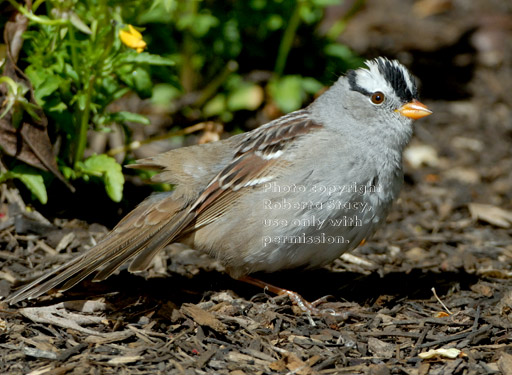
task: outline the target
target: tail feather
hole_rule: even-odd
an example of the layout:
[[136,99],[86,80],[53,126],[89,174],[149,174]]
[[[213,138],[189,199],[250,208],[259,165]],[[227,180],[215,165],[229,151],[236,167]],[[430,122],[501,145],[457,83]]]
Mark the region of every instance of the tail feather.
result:
[[[128,247],[120,247],[115,240],[114,243],[106,244],[107,248],[102,241],[87,252],[74,259],[27,285],[8,298],[8,302],[12,304],[27,298],[31,299],[39,297],[42,294],[62,284],[59,288],[60,291],[65,291],[77,284],[103,265],[108,264],[117,258],[116,256],[128,259],[141,243],[138,240]],[[149,237],[145,237],[146,242]],[[118,266],[123,264],[119,262]]]
[[[181,234],[184,228],[189,225],[195,216],[195,213],[189,212],[177,223],[169,223],[165,226],[156,234],[155,234],[151,240],[139,253],[132,261],[129,267],[129,272],[138,272],[147,269],[154,258],[163,247],[170,243],[175,239],[177,235]],[[175,233],[175,235],[170,238],[168,233]]]
[[[128,268],[130,272],[142,271],[147,269],[158,252],[168,244],[174,240],[181,231],[182,227],[189,223],[188,217],[181,218],[182,214],[179,218],[175,216],[174,220],[161,226],[156,230],[149,234],[144,242],[140,244],[131,245],[130,249],[110,260],[110,263],[100,270],[98,274],[94,277],[93,281],[102,281],[109,277],[116,269],[130,259],[134,258]],[[144,266],[138,260],[142,258],[145,261]]]
[[[144,201],[121,221],[106,237],[90,250],[35,280],[8,297],[7,302],[13,304],[22,300],[35,298],[58,286],[60,291],[64,291],[72,287],[100,268],[102,269],[94,280],[98,281],[107,278],[119,267],[129,259],[135,257],[139,260],[131,270],[141,270],[150,263],[158,251],[178,236],[183,228],[187,226],[193,218],[193,214],[182,207],[177,201],[173,200],[170,193],[152,195]],[[141,262],[140,253],[146,254],[149,258]]]
[[23,287],[7,298],[5,302],[10,304],[14,304],[28,298],[29,299],[36,298],[43,294],[54,287],[59,284],[58,277],[60,272],[72,266],[83,258],[83,254],[82,256],[72,259],[66,263],[49,272],[45,274],[28,284]]

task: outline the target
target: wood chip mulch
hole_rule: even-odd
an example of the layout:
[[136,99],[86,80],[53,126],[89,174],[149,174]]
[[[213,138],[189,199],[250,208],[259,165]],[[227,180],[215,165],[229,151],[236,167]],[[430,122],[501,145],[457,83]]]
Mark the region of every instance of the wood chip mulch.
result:
[[[435,113],[415,125],[415,138],[405,153],[406,184],[384,227],[369,242],[325,268],[312,271],[283,272],[257,276],[273,284],[299,292],[309,302],[330,294],[319,307],[324,314],[310,317],[283,296],[275,296],[227,277],[218,263],[185,247],[169,246],[147,272],[133,276],[124,270],[99,284],[87,280],[64,294],[54,293],[12,307],[0,302],[0,374],[300,374],[437,375],[512,374],[512,83],[512,32],[509,4],[500,0],[430,1],[367,0],[367,6],[348,24],[346,44],[363,54],[370,49],[379,54],[409,56],[417,65],[414,71],[425,80],[425,102]],[[0,192],[0,296],[7,296],[15,287],[68,260],[73,255],[94,245],[107,229],[75,220],[48,220],[26,208],[14,189],[3,185]],[[411,21],[413,11],[424,15]],[[424,50],[407,52],[413,46]]]

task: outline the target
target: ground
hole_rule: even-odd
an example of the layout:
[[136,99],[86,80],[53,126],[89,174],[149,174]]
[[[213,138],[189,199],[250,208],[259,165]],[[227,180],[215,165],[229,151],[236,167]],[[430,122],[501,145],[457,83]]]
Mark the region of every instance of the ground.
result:
[[[512,5],[505,1],[424,1],[372,0],[350,22],[342,37],[345,43],[364,56],[384,55],[401,59],[422,81],[423,100],[435,113],[415,124],[415,136],[405,155],[405,186],[385,225],[368,243],[323,269],[259,275],[268,282],[297,291],[310,301],[328,295],[319,316],[310,316],[291,304],[287,297],[277,296],[229,278],[217,263],[193,251],[177,246],[167,249],[147,273],[135,276],[123,271],[102,283],[85,282],[64,294],[54,294],[14,306],[0,305],[0,373],[11,374],[289,374],[512,374],[512,228]],[[49,223],[35,212],[27,213],[16,191],[3,185],[0,236],[0,296],[6,296],[16,284],[67,260],[74,252],[85,249],[106,232],[104,227],[75,220],[56,220]],[[344,10],[332,8],[331,17]]]

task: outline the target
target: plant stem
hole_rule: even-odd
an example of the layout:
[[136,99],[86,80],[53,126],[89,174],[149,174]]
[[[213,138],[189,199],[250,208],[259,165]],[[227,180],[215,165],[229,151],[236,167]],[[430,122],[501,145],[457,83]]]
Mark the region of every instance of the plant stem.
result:
[[326,36],[335,42],[339,36],[343,33],[349,21],[362,9],[366,2],[366,0],[354,0],[351,6],[344,16],[333,24],[330,29],[326,32]]
[[[194,26],[189,24],[183,31],[183,46],[182,53],[183,59],[180,71],[180,80],[183,88],[186,93],[193,91],[195,86],[195,73],[193,63],[193,57],[196,49],[195,40],[190,30]],[[199,4],[198,0],[190,0],[186,2],[187,8],[183,14],[193,18],[197,15]]]
[[68,20],[60,19],[51,20],[51,19],[45,17],[41,17],[33,14],[33,13],[22,6],[14,0],[8,0],[11,5],[22,14],[25,16],[30,20],[36,23],[46,25],[63,25],[68,24]]
[[74,164],[74,169],[77,170],[78,164],[83,158],[83,157],[87,142],[87,134],[89,122],[90,112],[90,107],[92,90],[94,79],[94,75],[90,77],[90,78],[86,87],[86,92],[85,103],[83,111],[80,111],[80,124],[78,134],[78,142],[75,153]]
[[15,82],[13,79],[7,76],[4,76],[0,77],[0,84],[5,83],[8,87],[8,88],[15,96],[18,91],[18,88],[20,84]]
[[37,0],[33,3],[32,8],[32,12],[36,12],[39,7],[45,0]]
[[87,142],[87,133],[90,114],[90,108],[91,94],[93,83],[94,75],[90,76],[88,81],[83,84],[83,76],[81,67],[79,65],[77,52],[75,35],[73,27],[69,27],[68,30],[71,48],[71,59],[72,65],[78,76],[78,80],[77,85],[82,86],[82,88],[85,92],[85,101],[82,109],[79,103],[77,103],[78,124],[77,135],[77,141],[73,163],[75,171],[77,170],[79,161],[82,161]]
[[215,77],[201,92],[200,96],[194,104],[196,107],[200,107],[217,92],[219,88],[226,80],[230,75],[238,69],[238,64],[235,60],[230,60],[220,74]]
[[68,26],[68,32],[70,37],[71,43],[71,59],[73,68],[77,74],[79,78],[80,81],[81,79],[81,70],[78,62],[78,58],[76,46],[76,40],[75,35],[74,28],[71,24],[69,28]]
[[295,7],[291,16],[289,20],[282,39],[279,48],[275,66],[274,70],[277,75],[282,75],[285,67],[287,58],[290,50],[298,27],[300,23],[300,12],[302,7],[304,3],[304,0],[296,0]]

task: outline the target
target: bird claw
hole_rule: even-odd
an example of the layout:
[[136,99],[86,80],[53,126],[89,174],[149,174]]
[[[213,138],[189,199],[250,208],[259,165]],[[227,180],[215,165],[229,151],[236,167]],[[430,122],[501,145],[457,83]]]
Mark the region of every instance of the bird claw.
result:
[[344,316],[344,313],[340,312],[337,312],[333,309],[320,309],[316,307],[328,301],[328,299],[332,297],[331,295],[324,296],[312,302],[310,302],[305,299],[299,294],[289,290],[284,289],[277,295],[287,295],[293,303],[298,307],[305,313],[310,316],[323,316],[327,315],[334,316]]
[[320,298],[312,302],[310,302],[305,299],[299,294],[293,291],[278,287],[250,276],[245,276],[239,279],[239,280],[265,289],[280,296],[285,295],[307,316],[309,321],[312,326],[316,325],[313,320],[312,316],[319,317],[327,315],[335,317],[345,317],[345,312],[337,312],[332,309],[320,309],[317,307],[333,296],[328,295]]

